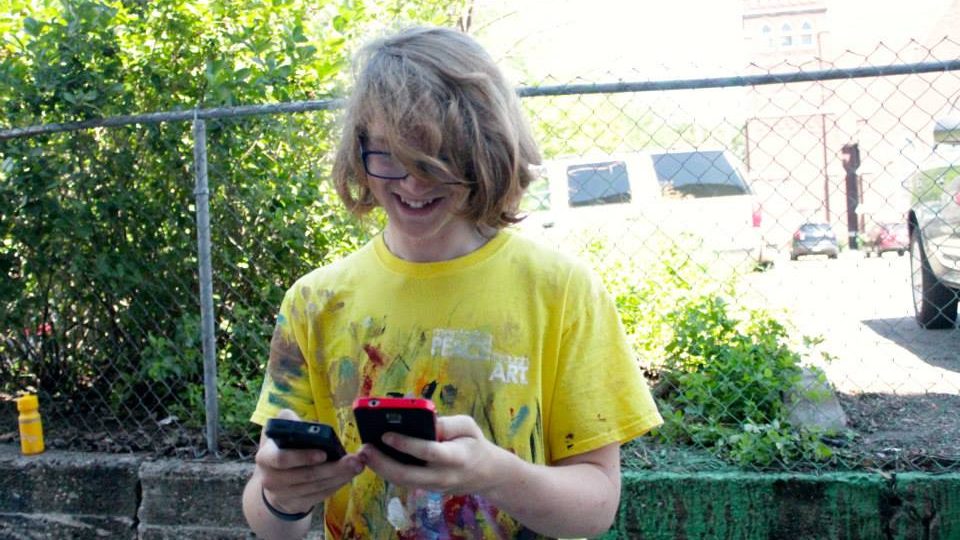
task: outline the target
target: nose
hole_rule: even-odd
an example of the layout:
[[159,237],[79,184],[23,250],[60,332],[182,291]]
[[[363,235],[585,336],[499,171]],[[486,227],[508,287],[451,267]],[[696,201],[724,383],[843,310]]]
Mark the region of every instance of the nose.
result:
[[417,174],[419,173],[411,172],[407,177],[401,180],[397,181],[403,189],[405,191],[412,195],[422,195],[434,189],[438,186],[438,182],[434,180],[423,178]]

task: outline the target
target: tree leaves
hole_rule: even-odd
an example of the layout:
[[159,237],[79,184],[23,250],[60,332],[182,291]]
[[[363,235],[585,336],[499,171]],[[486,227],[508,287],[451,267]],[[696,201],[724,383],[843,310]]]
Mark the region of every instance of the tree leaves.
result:
[[[29,386],[98,409],[108,408],[123,421],[152,413],[161,418],[175,408],[186,423],[202,423],[203,412],[190,396],[203,395],[198,366],[198,296],[192,136],[189,123],[167,123],[70,132],[0,142],[0,392],[13,393]],[[0,28],[7,29],[0,53],[0,126],[15,127],[141,113],[331,97],[344,84],[349,40],[366,33],[373,20],[364,3],[351,0],[216,0],[204,3],[181,0],[71,0],[39,2],[0,0]],[[336,123],[331,112],[207,122],[218,356],[223,415],[245,425],[259,384],[269,333],[283,292],[298,275],[354,249],[368,237],[369,229],[346,214],[326,182]],[[53,331],[41,339],[21,331],[48,322]],[[423,0],[418,3],[431,16],[449,1]]]

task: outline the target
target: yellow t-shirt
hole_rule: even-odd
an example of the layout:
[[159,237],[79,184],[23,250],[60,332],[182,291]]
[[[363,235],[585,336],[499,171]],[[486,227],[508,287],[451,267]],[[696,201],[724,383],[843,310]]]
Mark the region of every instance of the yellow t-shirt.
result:
[[[433,399],[439,415],[470,414],[488,439],[532,463],[545,464],[639,436],[663,422],[626,340],[615,306],[600,282],[581,264],[508,231],[501,231],[482,248],[458,259],[433,263],[412,263],[392,256],[380,236],[348,257],[304,276],[286,293],[276,325],[267,372],[253,421],[261,425],[286,406],[305,419],[333,425],[349,453],[358,450],[360,442],[351,407],[355,397],[394,394]],[[481,497],[408,491],[386,483],[367,469],[325,503],[326,538],[537,538],[531,532]]]

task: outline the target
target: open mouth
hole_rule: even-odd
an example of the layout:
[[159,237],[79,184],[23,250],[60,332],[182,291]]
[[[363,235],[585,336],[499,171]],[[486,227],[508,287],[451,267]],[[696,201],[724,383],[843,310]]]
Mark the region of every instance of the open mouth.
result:
[[401,206],[411,211],[420,212],[424,212],[428,211],[437,205],[443,199],[439,197],[424,199],[408,199],[399,195],[395,195],[395,198],[399,201]]

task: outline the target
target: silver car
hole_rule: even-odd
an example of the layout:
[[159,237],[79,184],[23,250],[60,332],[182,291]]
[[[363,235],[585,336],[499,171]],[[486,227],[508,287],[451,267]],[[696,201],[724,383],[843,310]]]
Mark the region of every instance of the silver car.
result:
[[935,146],[928,159],[919,167],[910,184],[913,202],[908,217],[910,244],[912,285],[916,319],[922,327],[930,329],[948,329],[956,327],[958,302],[960,295],[960,116],[940,120],[935,127]]

